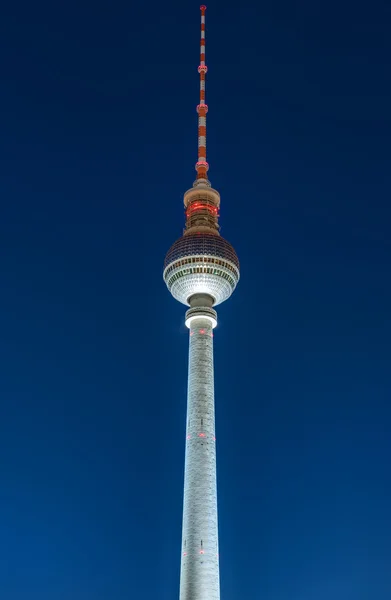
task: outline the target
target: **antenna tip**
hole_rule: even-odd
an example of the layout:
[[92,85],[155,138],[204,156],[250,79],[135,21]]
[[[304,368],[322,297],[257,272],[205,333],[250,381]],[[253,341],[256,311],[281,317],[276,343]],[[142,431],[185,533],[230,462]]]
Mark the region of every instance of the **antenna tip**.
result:
[[206,11],[207,7],[205,5],[201,5],[200,8],[201,11],[204,12]]

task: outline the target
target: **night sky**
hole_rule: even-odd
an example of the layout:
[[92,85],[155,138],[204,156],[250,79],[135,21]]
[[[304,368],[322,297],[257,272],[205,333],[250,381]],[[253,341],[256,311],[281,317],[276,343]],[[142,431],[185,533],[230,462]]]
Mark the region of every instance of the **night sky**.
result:
[[[34,2],[22,0],[2,3],[0,26],[0,249],[0,598],[7,600],[171,600],[178,598],[184,449],[188,332],[184,325],[184,307],[171,298],[161,277],[165,251],[181,235],[184,222],[182,196],[195,179],[198,92],[199,2],[172,0],[168,2]],[[215,333],[218,476],[222,600],[389,600],[391,593],[390,350],[391,326],[390,239],[391,147],[391,5],[384,2],[249,1],[210,0],[207,13],[207,51],[208,155],[211,183],[221,192],[221,232],[239,252],[242,278],[233,298],[219,308],[219,326]]]

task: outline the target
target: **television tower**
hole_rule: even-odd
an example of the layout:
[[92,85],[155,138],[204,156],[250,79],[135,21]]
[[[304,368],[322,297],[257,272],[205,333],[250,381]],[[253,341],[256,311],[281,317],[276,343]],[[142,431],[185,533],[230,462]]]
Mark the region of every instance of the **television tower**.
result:
[[200,78],[200,100],[197,107],[198,117],[198,160],[195,166],[197,174],[193,187],[184,194],[186,225],[183,235],[172,246],[166,255],[163,276],[169,290],[175,299],[190,307],[186,313],[185,322],[190,331],[186,436],[185,471],[180,586],[180,600],[220,600],[216,471],[216,453],[213,354],[213,330],[217,324],[217,314],[214,307],[228,299],[234,291],[239,279],[239,261],[234,249],[219,233],[219,217],[220,195],[211,185],[208,178],[209,166],[206,159],[206,116],[209,108],[205,102],[205,83],[207,68],[205,61],[205,6],[201,6],[201,37],[199,74]]

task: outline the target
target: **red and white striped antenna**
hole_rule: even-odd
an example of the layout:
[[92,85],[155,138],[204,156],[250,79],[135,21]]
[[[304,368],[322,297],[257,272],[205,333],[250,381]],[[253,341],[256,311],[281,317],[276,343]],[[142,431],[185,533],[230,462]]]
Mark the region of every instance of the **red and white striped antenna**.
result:
[[205,62],[205,16],[206,8],[205,4],[200,6],[201,14],[201,31],[200,54],[200,64],[198,68],[198,71],[200,75],[200,102],[197,107],[198,117],[198,160],[196,164],[197,178],[195,184],[196,185],[203,183],[209,184],[207,172],[208,172],[209,166],[206,160],[206,115],[208,111],[208,107],[205,101],[205,84],[207,69]]

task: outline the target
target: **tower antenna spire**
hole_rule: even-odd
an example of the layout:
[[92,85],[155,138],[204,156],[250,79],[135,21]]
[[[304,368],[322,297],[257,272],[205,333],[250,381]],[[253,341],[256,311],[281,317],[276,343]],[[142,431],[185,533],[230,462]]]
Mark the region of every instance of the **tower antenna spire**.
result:
[[201,14],[201,30],[200,53],[200,63],[198,69],[200,77],[200,101],[197,107],[198,117],[198,160],[196,164],[197,178],[194,185],[195,187],[201,184],[209,184],[207,172],[208,172],[209,166],[206,160],[206,115],[208,111],[208,107],[205,101],[205,85],[207,69],[205,61],[205,16],[206,8],[205,4],[200,6]]

